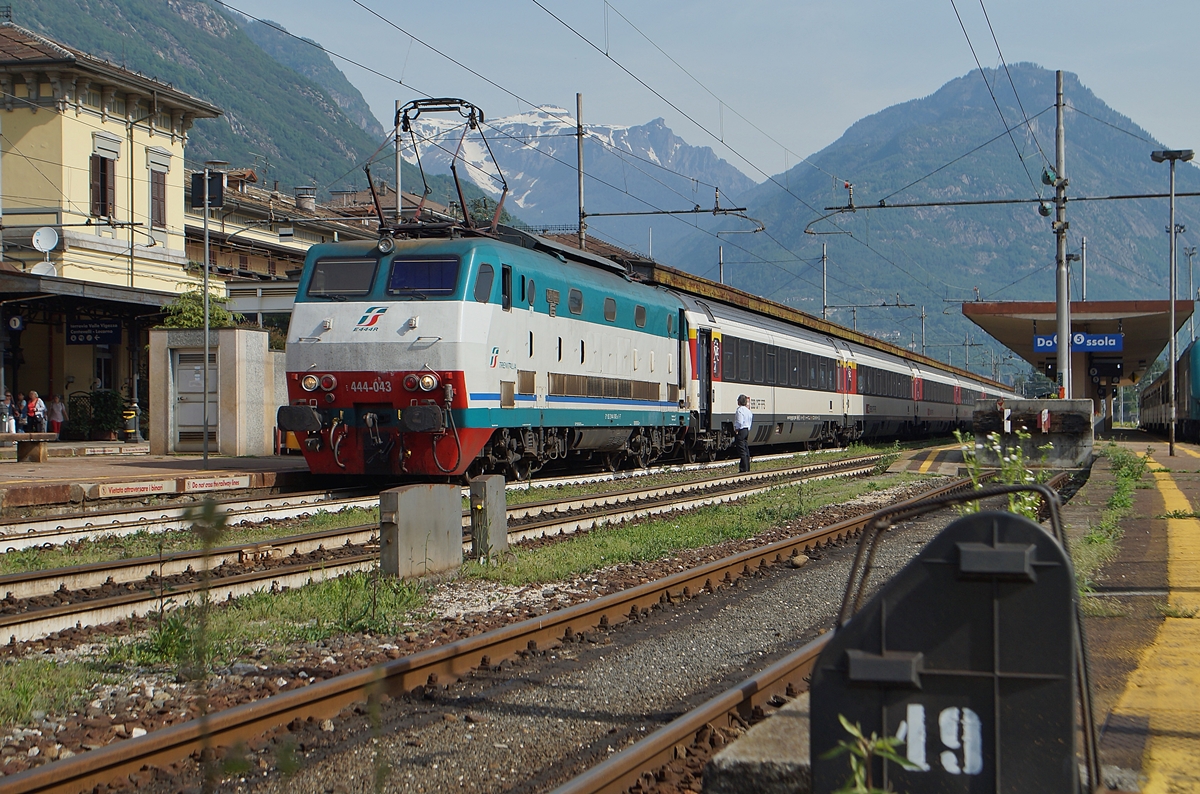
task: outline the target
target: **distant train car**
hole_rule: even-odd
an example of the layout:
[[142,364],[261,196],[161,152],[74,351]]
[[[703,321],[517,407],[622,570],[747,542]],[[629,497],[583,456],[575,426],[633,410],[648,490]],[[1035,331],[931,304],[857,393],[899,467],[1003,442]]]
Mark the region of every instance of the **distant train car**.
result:
[[[1176,362],[1176,437],[1183,440],[1200,441],[1200,344],[1192,342]],[[1139,400],[1140,426],[1148,430],[1164,434],[1168,433],[1170,422],[1170,396],[1169,371],[1164,371],[1152,383],[1142,390]]]

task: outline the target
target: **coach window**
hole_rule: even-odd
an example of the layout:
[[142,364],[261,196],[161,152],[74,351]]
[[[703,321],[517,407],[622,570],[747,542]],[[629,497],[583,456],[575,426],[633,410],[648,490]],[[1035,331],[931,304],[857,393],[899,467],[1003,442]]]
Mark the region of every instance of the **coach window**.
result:
[[494,277],[494,270],[491,265],[485,263],[480,266],[474,288],[473,298],[478,302],[487,303],[490,299]]
[[512,307],[513,293],[513,275],[511,266],[507,265],[502,265],[502,308],[506,311],[510,311]]
[[739,382],[748,383],[752,382],[751,371],[751,363],[753,342],[742,339],[738,341],[738,349],[739,361],[738,366]]
[[766,346],[766,383],[773,386],[776,382],[777,359],[778,359],[776,346]]
[[800,352],[794,350],[789,352],[790,361],[789,384],[792,387],[799,387]]
[[644,328],[646,324],[646,308],[641,305],[635,305],[634,318],[636,327],[640,328]]
[[572,288],[568,294],[568,308],[571,314],[580,315],[583,310],[583,295],[581,290]]
[[753,343],[752,378],[753,382],[760,384],[764,382],[764,373],[765,345],[756,342]]
[[727,382],[739,382],[739,373],[737,364],[738,346],[738,341],[735,337],[725,336],[722,341],[723,345],[722,379]]
[[604,299],[603,310],[605,320],[609,322],[615,322],[617,313],[617,305],[615,299],[609,297]]

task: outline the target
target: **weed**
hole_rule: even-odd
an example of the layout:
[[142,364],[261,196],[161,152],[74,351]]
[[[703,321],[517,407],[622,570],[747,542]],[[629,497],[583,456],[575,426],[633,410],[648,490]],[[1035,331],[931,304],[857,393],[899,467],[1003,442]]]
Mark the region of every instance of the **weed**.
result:
[[1130,613],[1119,602],[1113,599],[1098,597],[1089,597],[1081,599],[1080,608],[1083,615],[1090,617],[1125,617]]
[[1200,514],[1195,511],[1176,510],[1165,513],[1154,515],[1155,519],[1191,519],[1200,518]]
[[[1012,447],[1006,448],[1003,436],[997,431],[987,435],[987,447],[1000,461],[1000,467],[996,474],[997,482],[1010,485],[1032,484],[1044,481],[1045,477],[1044,467],[1037,475],[1028,467],[1023,450],[1023,444],[1033,437],[1025,428],[1018,428],[1013,434],[1017,440]],[[954,435],[962,450],[965,465],[976,489],[981,488],[984,472],[978,453],[985,448],[983,444],[977,443],[971,435],[955,430]],[[1041,495],[1033,491],[1008,494],[1008,510],[1038,522],[1042,501]],[[980,506],[977,501],[960,506],[959,511],[965,513],[979,512]],[[1051,447],[1047,445],[1039,448],[1045,452]]]
[[297,740],[292,736],[286,736],[278,743],[275,755],[276,767],[286,780],[292,777],[302,768],[303,758],[298,749]]
[[1171,618],[1188,619],[1194,618],[1200,610],[1200,608],[1194,607],[1186,607],[1176,604],[1172,604],[1165,602],[1157,602],[1155,606],[1158,612],[1165,617]]
[[1119,523],[1131,511],[1133,504],[1133,491],[1141,485],[1140,481],[1148,469],[1148,459],[1110,442],[1101,453],[1109,459],[1111,469],[1115,476],[1115,484],[1098,523],[1089,525],[1087,533],[1082,538],[1082,542],[1071,544],[1070,551],[1080,593],[1086,592],[1100,569],[1118,553],[1118,543],[1124,533]]
[[843,715],[839,714],[839,719],[844,729],[851,735],[851,740],[840,740],[835,748],[825,753],[820,757],[828,759],[843,755],[848,755],[850,764],[851,775],[844,786],[833,794],[890,794],[890,790],[873,786],[873,761],[877,757],[890,761],[906,769],[918,769],[918,765],[899,754],[896,749],[905,742],[896,737],[880,737],[873,732],[869,737],[864,735],[860,724],[851,724]]
[[0,726],[16,723],[27,724],[32,720],[33,712],[60,713],[81,710],[92,697],[89,693],[96,685],[108,681],[108,677],[95,666],[74,662],[57,663],[53,661],[35,658],[0,661]]

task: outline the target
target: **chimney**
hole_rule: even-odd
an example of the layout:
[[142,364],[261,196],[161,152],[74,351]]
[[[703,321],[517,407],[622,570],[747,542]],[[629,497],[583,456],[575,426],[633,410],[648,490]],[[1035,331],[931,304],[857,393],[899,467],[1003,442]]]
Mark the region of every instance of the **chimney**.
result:
[[295,199],[297,208],[304,211],[315,212],[316,204],[316,186],[298,186],[294,188],[295,192]]

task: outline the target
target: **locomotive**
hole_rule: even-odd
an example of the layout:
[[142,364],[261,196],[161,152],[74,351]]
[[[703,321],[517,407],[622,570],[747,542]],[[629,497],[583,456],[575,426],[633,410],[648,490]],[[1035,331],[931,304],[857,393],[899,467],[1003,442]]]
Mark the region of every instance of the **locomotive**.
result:
[[278,411],[279,428],[296,432],[313,473],[459,476],[493,472],[520,479],[554,461],[643,466],[662,458],[710,459],[730,447],[736,397],[745,393],[755,414],[751,446],[810,446],[935,434],[968,425],[976,400],[1003,393],[990,382],[737,290],[644,260],[620,262],[500,225],[494,231],[465,229],[423,238],[313,245],[299,281],[286,355],[289,404]]

